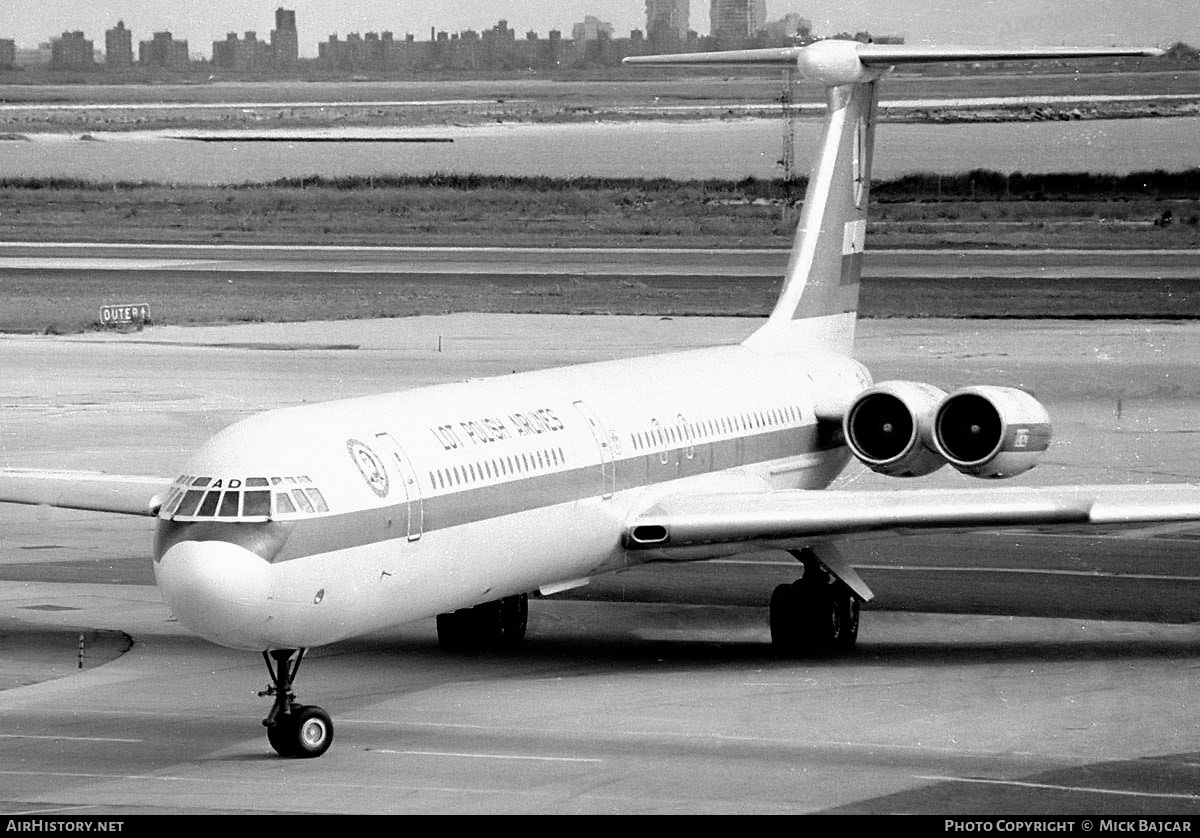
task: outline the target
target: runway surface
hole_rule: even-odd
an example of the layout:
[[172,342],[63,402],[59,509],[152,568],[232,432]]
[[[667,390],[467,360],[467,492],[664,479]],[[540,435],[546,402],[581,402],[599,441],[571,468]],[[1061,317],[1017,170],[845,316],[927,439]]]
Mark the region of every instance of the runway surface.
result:
[[[777,282],[787,250],[741,249],[396,247],[192,245],[0,242],[0,274],[54,271],[187,273],[204,272],[241,273],[283,272],[313,274],[363,273],[401,277],[447,275],[620,277],[711,276],[756,277]],[[867,250],[862,274],[867,278],[1056,278],[1200,279],[1200,252],[1193,250],[1123,250],[1119,251],[970,249],[906,250]]]
[[[765,605],[773,585],[796,576],[786,556],[767,554],[681,567],[648,568],[597,581],[572,597],[533,601],[528,644],[511,658],[455,657],[439,652],[432,621],[312,652],[299,677],[300,698],[328,708],[337,728],[335,745],[320,761],[289,762],[273,756],[259,722],[267,708],[262,660],[195,640],[171,618],[150,582],[151,521],[37,508],[0,507],[0,811],[69,814],[157,812],[681,812],[820,812],[1200,814],[1200,733],[1196,720],[1200,641],[1196,528],[1162,527],[1134,531],[971,533],[857,541],[852,558],[880,599],[864,617],[858,656],[831,662],[778,661],[769,652]],[[139,334],[0,338],[0,460],[6,466],[81,468],[173,476],[192,449],[229,422],[261,409],[521,369],[739,340],[757,325],[753,320],[454,315],[389,321],[151,329]],[[1194,481],[1200,469],[1194,443],[1200,371],[1200,327],[1189,323],[1017,323],[896,320],[861,323],[859,353],[879,379],[905,376],[951,388],[985,381],[1028,387],[1048,404],[1057,440],[1043,464],[1019,481],[1047,483]],[[1041,615],[1023,617],[891,612],[892,606]],[[896,485],[852,467],[843,487]],[[968,479],[941,472],[916,485],[965,486]]]

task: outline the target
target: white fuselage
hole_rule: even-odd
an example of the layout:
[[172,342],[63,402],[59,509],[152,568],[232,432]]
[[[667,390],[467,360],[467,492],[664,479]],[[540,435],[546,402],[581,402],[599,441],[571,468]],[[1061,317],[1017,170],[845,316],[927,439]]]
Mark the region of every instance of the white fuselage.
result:
[[645,559],[627,553],[621,539],[628,518],[674,491],[760,491],[765,488],[823,488],[841,471],[849,456],[835,431],[817,422],[817,405],[848,400],[870,382],[866,370],[849,358],[807,346],[780,352],[741,345],[556,369],[273,411],[244,420],[219,433],[193,457],[161,510],[155,556],[156,580],[175,615],[196,632],[220,644],[249,649],[310,647],[519,593],[565,585]]

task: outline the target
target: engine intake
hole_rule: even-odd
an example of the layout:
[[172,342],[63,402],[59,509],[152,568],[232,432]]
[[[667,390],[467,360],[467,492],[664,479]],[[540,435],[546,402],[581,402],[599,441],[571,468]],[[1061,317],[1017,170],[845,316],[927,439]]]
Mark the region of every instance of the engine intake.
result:
[[990,386],[978,386],[959,389],[943,401],[933,421],[933,444],[943,458],[962,473],[984,478],[1008,478],[1031,469],[1050,444],[1051,426],[1047,411],[1031,394],[1015,388]]
[[933,448],[932,433],[933,416],[946,394],[938,388],[924,383],[905,381],[881,382],[866,390],[857,397],[846,414],[843,425],[847,444],[854,456],[874,471],[891,476],[914,477],[932,473],[945,464],[945,459]]

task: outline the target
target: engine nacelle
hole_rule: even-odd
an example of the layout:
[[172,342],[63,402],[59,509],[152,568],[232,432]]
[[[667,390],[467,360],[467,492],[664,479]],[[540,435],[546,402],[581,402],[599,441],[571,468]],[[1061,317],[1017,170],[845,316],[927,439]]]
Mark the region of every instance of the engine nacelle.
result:
[[1025,472],[1034,466],[1042,453],[1049,447],[1051,428],[1048,412],[1031,394],[1015,388],[990,386],[965,387],[954,392],[943,401],[933,421],[933,443],[942,457],[961,473],[984,478],[1007,478]]
[[861,392],[845,415],[843,427],[847,444],[854,456],[873,471],[891,476],[914,477],[932,473],[945,464],[945,458],[933,448],[932,431],[934,415],[946,394],[941,389],[924,383],[905,381],[887,381]]

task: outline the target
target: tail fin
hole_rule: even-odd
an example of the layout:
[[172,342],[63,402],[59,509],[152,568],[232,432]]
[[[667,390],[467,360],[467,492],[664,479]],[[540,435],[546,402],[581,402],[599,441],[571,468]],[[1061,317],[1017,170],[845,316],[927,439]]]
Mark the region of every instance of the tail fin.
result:
[[799,47],[638,57],[624,60],[631,64],[685,65],[696,64],[762,65],[798,68],[803,75],[826,86],[827,103],[822,136],[809,177],[802,213],[797,227],[782,290],[768,322],[745,342],[751,345],[816,345],[847,354],[852,350],[865,237],[875,120],[877,79],[895,65],[908,63],[1158,55],[1162,50],[1123,48],[1056,48],[1038,49],[948,48],[863,44],[851,41],[829,40]]
[[780,341],[816,344],[847,355],[853,347],[865,239],[876,104],[876,81],[828,86],[824,129],[810,174],[800,219],[797,226],[782,289],[767,323],[748,340],[753,344]]

